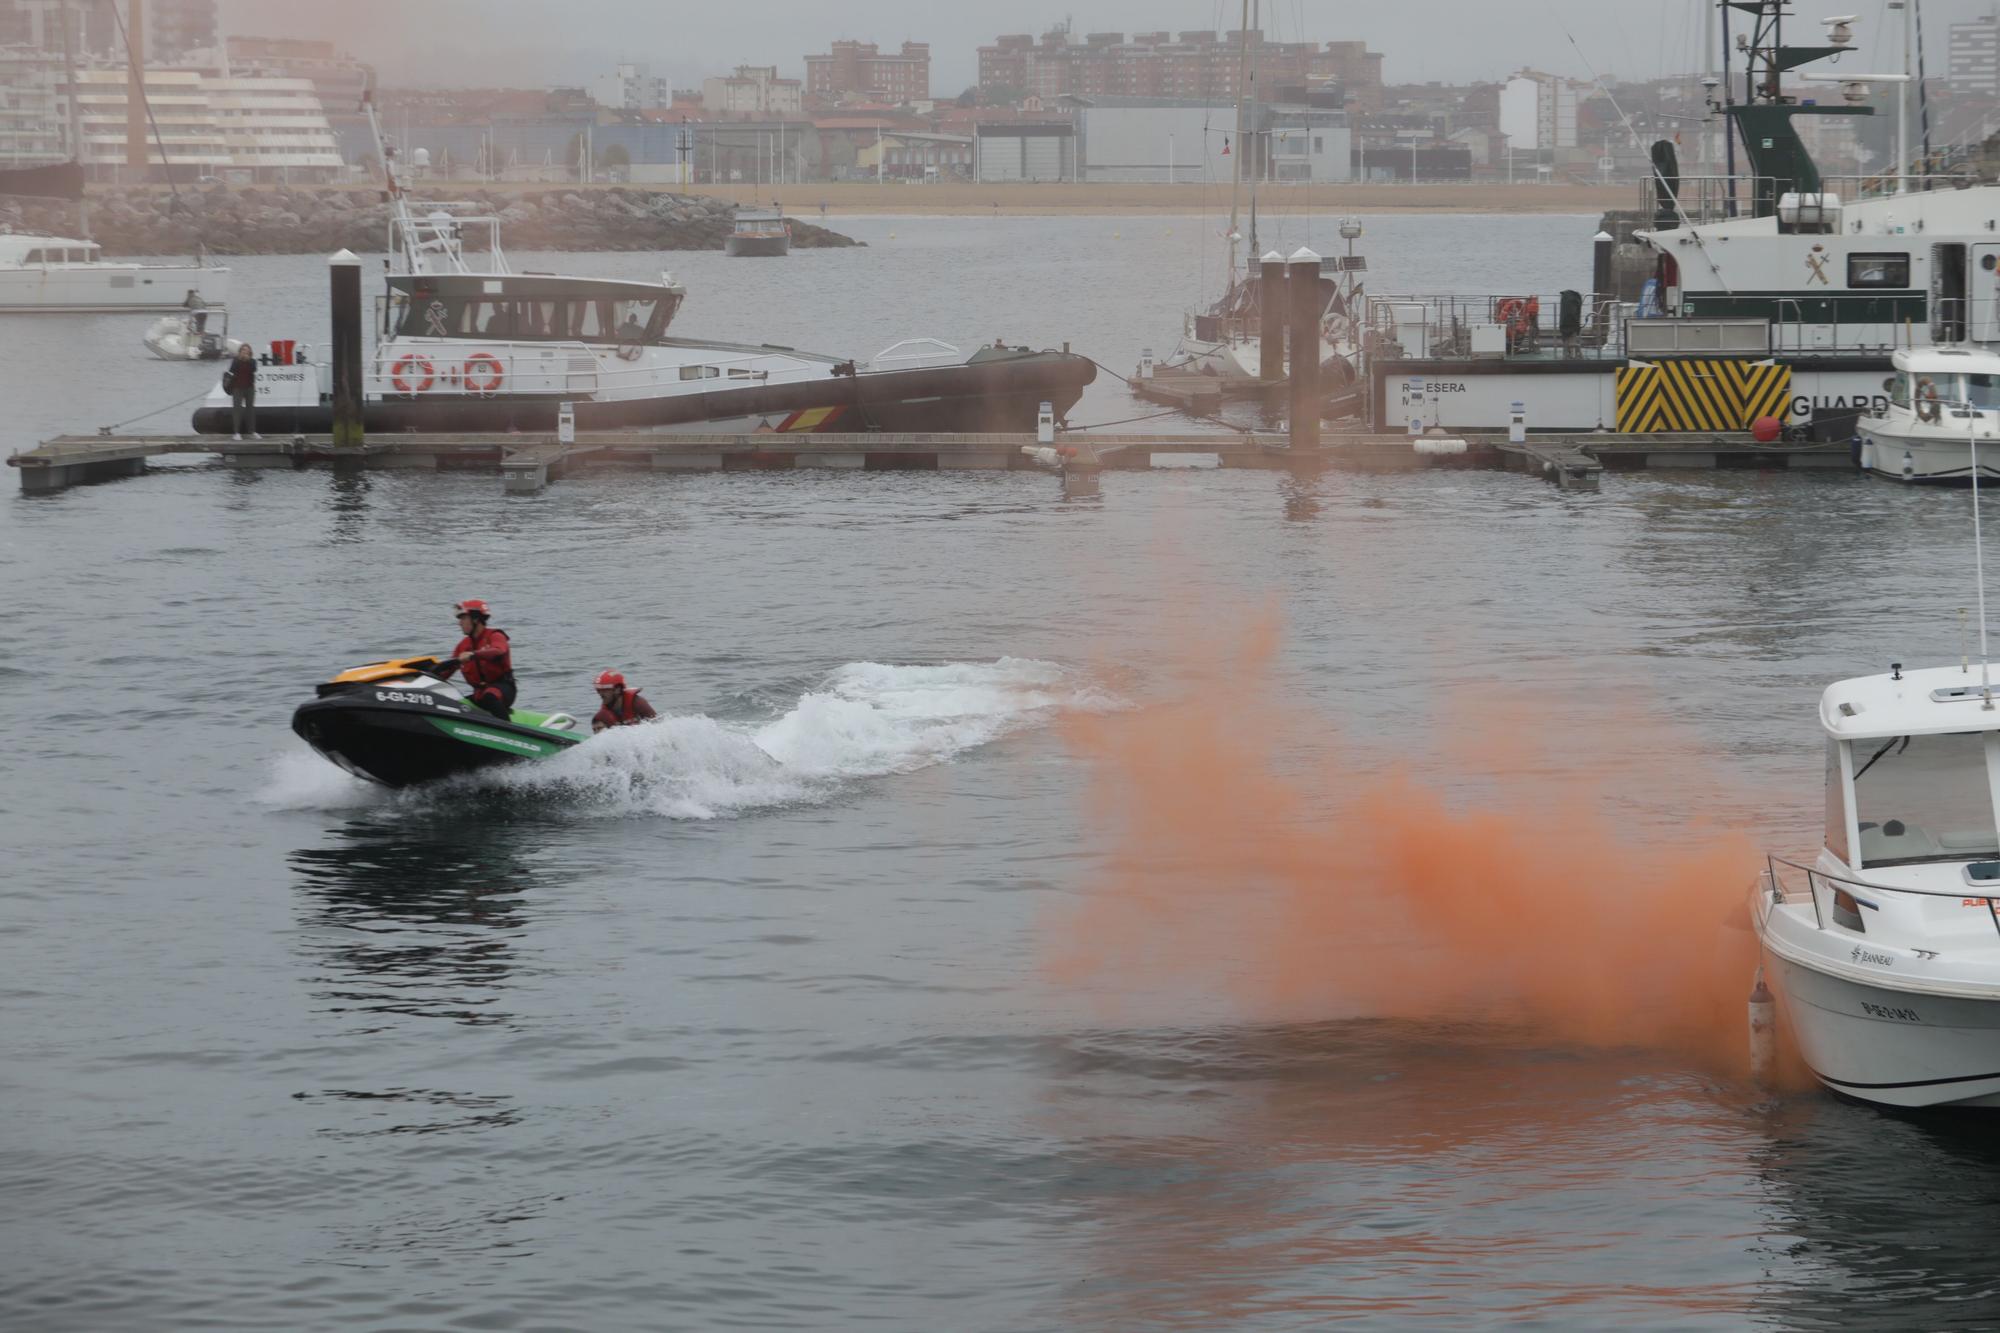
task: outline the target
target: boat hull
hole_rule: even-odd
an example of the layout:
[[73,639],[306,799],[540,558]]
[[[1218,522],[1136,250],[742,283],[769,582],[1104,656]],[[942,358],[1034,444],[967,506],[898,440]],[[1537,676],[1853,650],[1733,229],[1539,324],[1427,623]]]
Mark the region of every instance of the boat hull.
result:
[[1839,1094],[1879,1105],[1900,1108],[2000,1106],[2000,994],[1988,999],[1917,992],[1841,977],[1772,951],[1767,943],[1764,950],[1768,974],[1776,981],[1784,1018],[1809,1069],[1824,1086]]
[[[1971,480],[1971,449],[1966,439],[1928,439],[1876,433],[1863,426],[1857,447],[1857,462],[1864,471],[1880,477],[1913,484],[1969,485]],[[1982,454],[1979,471],[1981,482],[2000,480],[2000,444],[1988,439]]]
[[784,235],[764,236],[730,235],[725,241],[725,253],[730,256],[741,257],[779,257],[789,254],[790,238]]
[[421,689],[368,689],[363,696],[349,692],[309,701],[294,711],[292,730],[327,759],[355,776],[396,789],[498,766],[550,757],[579,743],[583,737],[561,735],[541,728],[503,722],[467,705],[450,709],[395,701],[391,696],[426,697]]
[[227,298],[229,270],[195,266],[115,264],[0,268],[0,313],[125,313],[174,309],[194,305],[221,305]]
[[[656,397],[607,400],[567,399],[559,395],[500,395],[440,394],[366,399],[362,407],[366,431],[461,433],[556,430],[560,403],[573,401],[577,429],[718,429],[725,423],[744,423],[742,429],[907,432],[1032,432],[1041,402],[1050,402],[1058,415],[1066,413],[1096,376],[1090,359],[1056,351],[991,357],[960,365],[862,374],[774,384],[757,383]],[[325,433],[331,429],[331,404],[323,399],[315,404],[258,403],[259,426],[263,433]],[[194,412],[193,429],[202,434],[229,434],[233,428],[229,407],[213,402]]]

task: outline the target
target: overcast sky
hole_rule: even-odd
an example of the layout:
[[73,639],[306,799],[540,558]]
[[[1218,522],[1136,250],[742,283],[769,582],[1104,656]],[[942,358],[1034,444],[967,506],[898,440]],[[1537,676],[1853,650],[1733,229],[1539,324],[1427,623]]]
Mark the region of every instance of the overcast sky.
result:
[[[931,43],[933,95],[950,96],[976,81],[976,48],[1002,32],[1039,32],[1068,18],[1077,32],[1235,28],[1242,10],[1240,0],[702,0],[222,0],[225,26],[234,33],[330,37],[376,66],[387,86],[536,86],[580,83],[622,61],[640,60],[684,87],[739,63],[776,64],[783,75],[800,76],[805,54],[821,52],[836,38],[851,37],[893,48],[908,38]],[[1525,65],[1572,75],[1644,79],[1685,72],[1697,62],[1705,4],[1695,0],[1261,0],[1264,30],[1276,40],[1363,40],[1385,55],[1385,78],[1393,83],[1495,79]],[[1822,14],[1854,13],[1871,68],[1893,68],[1900,58],[1885,0],[1799,0],[1794,41],[1816,38]],[[1930,73],[1942,73],[1946,24],[1992,11],[1992,0],[1930,0],[1923,5]]]

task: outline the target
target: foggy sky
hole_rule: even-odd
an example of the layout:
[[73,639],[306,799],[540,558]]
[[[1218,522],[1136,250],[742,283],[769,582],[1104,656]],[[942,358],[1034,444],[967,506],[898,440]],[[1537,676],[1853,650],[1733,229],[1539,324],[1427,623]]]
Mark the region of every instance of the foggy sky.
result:
[[[895,48],[905,39],[931,42],[933,96],[950,97],[976,81],[976,48],[1002,32],[1039,32],[1068,17],[1078,32],[1236,28],[1242,9],[1237,0],[701,0],[221,0],[225,29],[232,33],[333,38],[353,54],[376,65],[385,86],[536,86],[583,83],[621,61],[639,60],[683,87],[742,63],[777,64],[781,76],[802,76],[804,55],[846,36]],[[1524,65],[1579,77],[1646,79],[1687,72],[1699,62],[1704,3],[1694,0],[1261,0],[1264,31],[1276,40],[1362,40],[1385,54],[1384,79],[1392,83],[1496,79]],[[1894,18],[1879,0],[1800,0],[1792,36],[1801,43],[1817,38],[1821,15],[1857,13],[1856,40],[1868,69],[1892,69],[1900,62]],[[1931,0],[1923,6],[1929,74],[1943,74],[1947,23],[1992,11],[1991,0]]]

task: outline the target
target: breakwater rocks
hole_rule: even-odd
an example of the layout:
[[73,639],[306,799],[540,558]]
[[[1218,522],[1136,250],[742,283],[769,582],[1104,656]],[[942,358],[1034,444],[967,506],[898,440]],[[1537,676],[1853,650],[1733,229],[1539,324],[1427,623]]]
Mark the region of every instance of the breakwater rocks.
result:
[[[88,194],[90,232],[109,255],[161,255],[193,252],[199,245],[216,254],[323,254],[346,248],[360,253],[381,252],[387,245],[388,209],[377,190],[332,188],[238,187],[214,185],[181,188],[177,196],[163,188],[92,188]],[[501,218],[503,241],[508,250],[608,251],[719,250],[733,226],[734,206],[726,200],[619,186],[521,190],[443,189],[436,194]],[[81,226],[76,202],[0,197],[0,226],[22,233],[77,235]],[[791,244],[798,249],[861,244],[840,233],[793,219]]]

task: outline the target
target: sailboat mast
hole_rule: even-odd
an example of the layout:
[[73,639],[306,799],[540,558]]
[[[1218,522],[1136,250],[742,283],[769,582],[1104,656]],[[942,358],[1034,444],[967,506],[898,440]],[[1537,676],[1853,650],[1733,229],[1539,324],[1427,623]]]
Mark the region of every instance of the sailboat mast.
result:
[[[62,46],[66,110],[66,146],[70,160],[80,168],[84,162],[80,134],[80,122],[70,7],[65,3],[58,7]],[[81,237],[86,241],[91,240],[88,195],[78,198]]]
[[1235,142],[1233,155],[1230,214],[1228,233],[1228,281],[1232,286],[1236,280],[1239,212],[1239,192],[1242,178],[1244,109],[1243,95],[1247,77],[1248,55],[1248,31],[1250,0],[1242,0],[1242,15],[1239,34],[1240,42],[1239,66],[1235,100]]
[[[1262,156],[1256,150],[1258,117],[1254,59],[1246,59],[1245,99],[1248,105],[1250,126],[1247,151],[1250,159],[1250,224],[1249,247],[1245,257],[1246,270],[1258,254],[1257,221],[1257,193],[1259,181],[1268,163],[1269,143],[1266,139]],[[1249,31],[1258,31],[1261,46],[1261,0],[1252,0],[1251,28],[1245,31],[1243,43],[1247,54],[1250,43]],[[1239,147],[1245,146],[1239,135]]]

